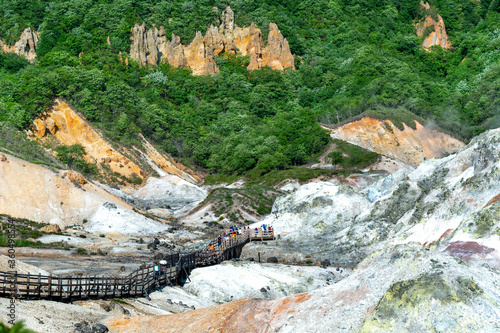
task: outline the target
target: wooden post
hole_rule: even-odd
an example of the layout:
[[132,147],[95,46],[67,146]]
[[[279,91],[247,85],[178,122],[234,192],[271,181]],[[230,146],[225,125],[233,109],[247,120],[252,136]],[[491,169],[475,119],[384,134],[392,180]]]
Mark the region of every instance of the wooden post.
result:
[[134,283],[135,281],[135,297],[138,293],[138,271],[136,271],[135,279]]
[[39,273],[38,278],[38,299],[42,298],[41,297],[41,287],[42,289],[41,282],[41,273]]
[[49,278],[48,276],[48,281],[49,295],[49,299],[52,299],[52,275],[50,274]]
[[[69,294],[68,294],[70,301],[73,295],[74,290],[73,287],[73,278],[71,277],[70,276],[67,280],[67,286],[69,287],[67,287]],[[77,286],[77,283],[76,284]]]
[[29,296],[30,291],[29,293],[30,287],[29,289],[30,281],[30,272],[28,272],[26,287],[26,294],[27,292],[26,296],[29,301],[30,294]]
[[99,280],[98,282],[97,277],[98,276],[94,275],[94,282],[96,289],[96,297],[99,298]]

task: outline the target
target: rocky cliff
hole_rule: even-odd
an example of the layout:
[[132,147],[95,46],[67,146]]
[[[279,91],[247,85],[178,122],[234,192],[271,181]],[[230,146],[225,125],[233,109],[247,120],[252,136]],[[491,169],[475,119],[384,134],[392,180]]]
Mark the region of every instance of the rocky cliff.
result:
[[8,53],[14,53],[25,58],[30,61],[33,61],[36,57],[36,50],[38,42],[38,38],[39,34],[37,31],[32,31],[31,28],[26,28],[22,33],[18,42],[16,42],[14,46],[9,46],[0,40],[0,48],[3,52]]
[[[74,110],[66,103],[60,100],[56,100],[52,108],[40,117],[42,118],[35,119],[31,127],[32,132],[42,141],[50,140],[50,137],[55,137],[59,144],[68,145],[81,144],[85,149],[86,153],[85,158],[88,163],[92,163],[98,166],[100,170],[109,169],[127,179],[142,178],[146,177],[146,172],[136,163],[115,148],[108,142],[95,130]],[[153,167],[166,174],[173,174],[195,184],[201,179],[193,172],[181,164],[174,161],[171,157],[164,154],[160,154],[144,137],[140,136],[143,145],[143,149],[134,149]],[[132,151],[130,151],[130,156],[132,156]]]
[[180,37],[173,35],[168,40],[163,27],[146,30],[145,25],[136,24],[132,29],[130,55],[131,59],[144,65],[149,64],[155,65],[161,62],[166,62],[175,67],[187,67],[192,69],[194,75],[213,74],[219,72],[214,57],[222,53],[230,55],[238,54],[250,56],[249,71],[266,66],[280,70],[287,68],[294,68],[294,58],[290,51],[288,43],[274,23],[269,23],[269,32],[267,46],[265,46],[260,29],[254,24],[240,28],[234,22],[234,14],[229,6],[222,13],[219,27],[209,26],[204,37],[199,31],[192,42],[186,46],[180,44]]
[[380,120],[369,117],[365,117],[360,120],[354,121],[331,130],[331,136],[360,146],[364,148],[393,158],[404,163],[416,166],[425,159],[432,158],[440,158],[448,154],[455,152],[464,146],[464,143],[444,133],[431,129],[425,127],[416,120],[416,129],[413,129],[405,124],[403,130],[398,129],[390,120]]
[[[417,36],[421,38],[424,37],[422,44],[423,47],[427,49],[431,47],[436,45],[446,49],[449,49],[451,46],[446,31],[444,22],[442,18],[439,14],[436,14],[437,21],[430,15],[426,15],[424,19],[416,25],[417,31]],[[420,3],[421,7],[425,10],[430,10],[430,5],[421,1]],[[429,34],[429,27],[433,27]],[[426,36],[423,36],[425,32]]]

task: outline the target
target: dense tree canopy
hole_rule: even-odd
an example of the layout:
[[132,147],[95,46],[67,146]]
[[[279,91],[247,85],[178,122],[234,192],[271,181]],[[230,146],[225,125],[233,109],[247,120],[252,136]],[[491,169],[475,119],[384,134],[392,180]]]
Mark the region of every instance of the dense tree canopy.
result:
[[[400,114],[410,112],[429,120],[465,139],[500,124],[500,9],[498,0],[431,0],[429,14],[443,17],[453,48],[447,51],[435,46],[430,53],[420,47],[422,41],[415,35],[415,23],[425,16],[417,0],[234,0],[230,1],[124,0],[95,1],[85,0],[0,0],[0,39],[12,45],[27,26],[41,32],[36,64],[32,64],[12,54],[0,54],[0,122],[23,129],[57,97],[66,99],[112,138],[126,144],[136,143],[136,133],[141,132],[159,146],[188,164],[205,168],[214,173],[266,172],[312,161],[329,140],[327,134],[318,126],[318,122],[334,124],[365,112],[383,113],[395,118]],[[188,43],[198,30],[204,32],[209,24],[216,24],[217,16],[229,4],[235,13],[236,24],[243,26],[255,22],[266,36],[269,22],[275,22],[289,42],[296,59],[297,70],[276,71],[266,68],[250,72],[245,69],[249,58],[220,56],[216,60],[222,72],[211,76],[193,77],[188,70],[171,68],[167,65],[141,67],[136,64],[125,65],[118,52],[128,52],[130,45],[130,28],[136,23],[146,22],[147,27],[164,25],[167,35],[173,32],[180,36],[183,43]]]

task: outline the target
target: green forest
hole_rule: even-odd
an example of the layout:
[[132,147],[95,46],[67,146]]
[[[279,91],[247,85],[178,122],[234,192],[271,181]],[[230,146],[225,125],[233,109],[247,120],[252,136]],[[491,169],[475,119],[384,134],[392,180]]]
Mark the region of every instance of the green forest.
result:
[[[24,29],[29,27],[41,33],[35,62],[31,63],[13,54],[0,54],[0,119],[2,131],[23,130],[57,98],[64,98],[111,139],[126,145],[138,144],[137,134],[142,133],[158,147],[191,167],[222,175],[264,174],[272,170],[282,170],[314,161],[331,139],[318,123],[333,125],[365,113],[397,121],[419,117],[465,141],[488,129],[500,126],[500,0],[430,0],[431,9],[425,13],[417,0],[236,0],[232,1],[124,0],[0,0],[0,39],[10,45],[15,43]],[[174,33],[180,36],[182,43],[188,44],[198,31],[205,32],[209,25],[217,23],[216,7],[220,13],[228,4],[234,12],[236,25],[246,26],[253,22],[261,29],[266,41],[269,22],[275,22],[287,40],[294,55],[296,70],[277,71],[267,68],[247,71],[248,57],[222,55],[216,59],[221,73],[203,76],[192,76],[190,70],[170,68],[167,63],[156,66],[125,65],[122,56],[130,50],[130,29],[137,23],[145,23],[147,27],[164,26],[167,34]],[[435,46],[429,52],[421,47],[422,39],[417,37],[415,24],[430,13],[442,15],[452,47],[449,51]]]

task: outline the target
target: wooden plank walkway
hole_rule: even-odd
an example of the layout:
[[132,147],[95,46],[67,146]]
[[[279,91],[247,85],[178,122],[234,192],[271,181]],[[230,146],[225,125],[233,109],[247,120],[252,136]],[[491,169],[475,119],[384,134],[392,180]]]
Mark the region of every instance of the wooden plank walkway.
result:
[[163,286],[181,285],[188,279],[192,269],[217,264],[225,260],[236,258],[240,256],[244,245],[253,239],[258,240],[269,239],[272,235],[261,230],[257,237],[254,230],[247,230],[239,234],[229,235],[221,239],[212,240],[203,250],[192,251],[186,254],[176,253],[163,258],[168,263],[163,266],[160,272],[155,272],[153,265],[138,269],[125,277],[99,276],[87,276],[67,277],[26,274],[19,274],[15,272],[0,272],[0,297],[14,297],[22,299],[44,299],[67,302],[75,300],[132,297],[142,297]]

